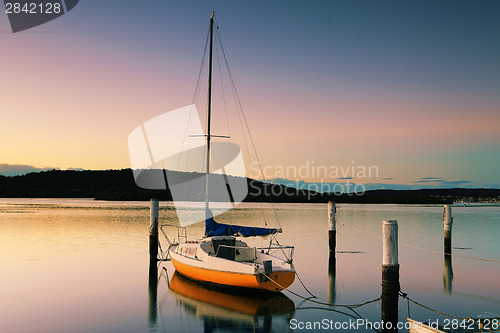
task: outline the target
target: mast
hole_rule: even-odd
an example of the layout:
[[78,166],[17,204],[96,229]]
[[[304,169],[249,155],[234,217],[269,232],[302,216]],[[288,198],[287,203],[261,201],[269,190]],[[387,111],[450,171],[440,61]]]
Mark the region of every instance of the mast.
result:
[[207,122],[207,130],[206,139],[207,143],[206,158],[206,173],[205,196],[205,216],[209,208],[208,187],[209,182],[210,164],[210,151],[211,129],[211,96],[212,74],[212,64],[213,34],[214,16],[214,12],[212,12],[210,23],[210,39],[209,62],[208,89],[208,99]]

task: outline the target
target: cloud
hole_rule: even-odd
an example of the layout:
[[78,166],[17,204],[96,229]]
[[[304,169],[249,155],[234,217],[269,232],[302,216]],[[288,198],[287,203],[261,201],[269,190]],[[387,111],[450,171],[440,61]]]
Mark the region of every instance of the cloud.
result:
[[464,180],[460,180],[452,181],[444,179],[433,177],[424,177],[419,180],[411,183],[416,184],[427,184],[431,185],[431,183],[433,187],[444,188],[456,187],[465,185],[469,185],[473,183],[470,181]]
[[461,180],[459,181],[444,181],[442,184],[449,186],[463,185],[467,184],[471,184],[471,181]]
[[435,183],[446,182],[446,180],[434,178],[432,179],[424,178],[422,179],[417,181],[411,182],[414,183]]
[[[272,180],[270,182],[283,185],[294,188],[308,189],[323,192],[330,192],[335,191],[350,192],[358,185],[362,186],[366,190],[377,190],[381,189],[390,190],[411,190],[428,189],[451,188],[477,188],[481,187],[488,188],[500,188],[497,184],[496,186],[485,184],[481,184],[466,180],[449,180],[433,177],[426,177],[408,184],[397,184],[375,183],[371,183],[357,184],[352,182],[342,183],[304,182],[306,181],[293,181],[281,178]],[[388,177],[382,179],[392,179],[394,178]]]
[[0,175],[8,176],[12,176],[23,175],[34,172],[38,172],[56,169],[60,168],[46,167],[41,168],[29,165],[15,164],[4,164],[0,163]]

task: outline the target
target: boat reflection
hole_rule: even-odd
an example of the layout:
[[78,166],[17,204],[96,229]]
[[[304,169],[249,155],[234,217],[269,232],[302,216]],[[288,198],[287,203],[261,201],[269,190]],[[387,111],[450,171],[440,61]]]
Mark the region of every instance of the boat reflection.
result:
[[256,294],[243,294],[217,290],[187,279],[175,271],[169,283],[170,290],[176,297],[178,306],[182,308],[189,314],[201,320],[204,326],[204,332],[227,332],[231,331],[244,332],[277,332],[290,331],[289,322],[295,310],[295,306],[293,301],[281,293],[254,295]]

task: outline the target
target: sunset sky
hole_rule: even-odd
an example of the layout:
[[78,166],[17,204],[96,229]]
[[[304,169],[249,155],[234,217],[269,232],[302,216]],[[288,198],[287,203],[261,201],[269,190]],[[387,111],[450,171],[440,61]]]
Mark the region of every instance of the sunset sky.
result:
[[[500,1],[469,1],[173,1],[83,0],[70,12],[51,22],[29,30],[12,34],[6,13],[0,13],[1,66],[0,85],[0,175],[24,170],[29,166],[44,168],[122,169],[130,167],[127,137],[133,129],[148,120],[165,112],[191,104],[201,63],[211,11],[215,11],[226,54],[261,162],[274,171],[280,166],[377,166],[379,177],[352,180],[357,182],[417,185],[421,184],[500,187]],[[334,178],[310,176],[306,181],[342,181]]]

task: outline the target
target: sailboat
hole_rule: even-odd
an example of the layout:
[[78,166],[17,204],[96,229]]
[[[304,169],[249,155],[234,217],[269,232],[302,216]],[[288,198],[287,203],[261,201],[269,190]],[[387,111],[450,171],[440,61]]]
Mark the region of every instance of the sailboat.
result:
[[[211,118],[212,55],[214,32],[214,13],[211,14],[209,36],[210,40],[209,59],[207,130],[204,136],[206,140],[206,164],[205,207],[205,233],[204,238],[192,241],[184,240],[170,245],[168,252],[170,258],[177,272],[186,278],[200,282],[219,286],[275,292],[279,292],[289,287],[295,279],[295,271],[292,258],[293,254],[293,247],[276,244],[261,248],[251,247],[240,237],[270,237],[271,239],[281,232],[281,228],[250,227],[219,223],[215,221],[209,205],[209,187],[208,176],[210,172],[211,141],[212,135],[210,130]],[[289,251],[289,256],[284,255],[284,259],[276,253],[284,254]]]

